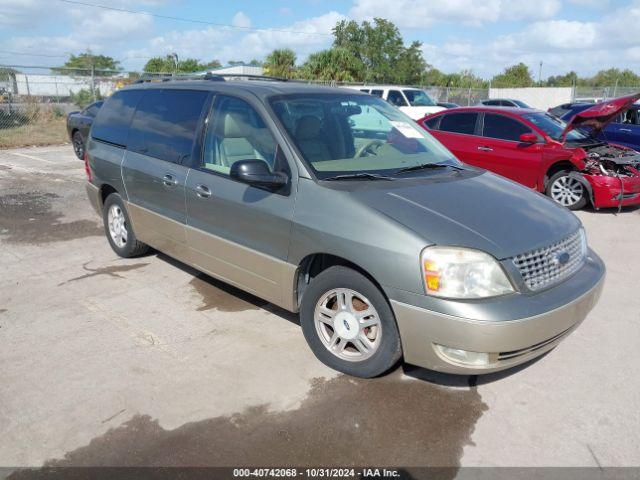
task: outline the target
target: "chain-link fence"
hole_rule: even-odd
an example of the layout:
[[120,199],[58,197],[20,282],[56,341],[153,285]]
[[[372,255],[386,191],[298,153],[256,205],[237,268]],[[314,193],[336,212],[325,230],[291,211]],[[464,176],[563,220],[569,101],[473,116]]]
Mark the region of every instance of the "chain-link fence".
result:
[[[66,117],[69,112],[82,109],[91,103],[109,95],[114,91],[141,78],[158,77],[164,78],[179,77],[181,75],[162,73],[155,74],[89,69],[73,69],[8,65],[0,65],[0,148],[5,148],[29,145],[41,145],[62,143],[68,141],[66,130]],[[488,88],[464,88],[425,86],[415,86],[425,89],[435,101],[453,103],[463,106],[475,105],[491,96]],[[571,100],[597,101],[636,92],[640,89],[617,86],[609,87],[577,87],[572,90]],[[338,82],[309,80],[310,83],[314,83],[339,86]]]
[[80,110],[89,104],[111,94],[115,90],[140,77],[138,72],[123,72],[80,69],[54,69],[39,67],[0,65],[0,148],[31,145],[59,144],[67,141],[66,126],[66,117],[69,112]]

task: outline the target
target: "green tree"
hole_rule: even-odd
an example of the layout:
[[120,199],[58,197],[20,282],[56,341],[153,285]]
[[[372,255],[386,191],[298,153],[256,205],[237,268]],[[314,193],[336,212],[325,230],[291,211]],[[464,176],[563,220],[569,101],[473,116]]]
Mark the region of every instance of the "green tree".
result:
[[267,56],[263,65],[264,69],[266,75],[285,78],[292,78],[295,74],[295,69],[296,55],[292,49],[276,49]]
[[401,83],[415,85],[421,83],[422,77],[428,65],[423,56],[421,50],[422,44],[415,40],[410,46],[402,50],[396,62],[390,78],[395,83]]
[[148,60],[143,68],[144,72],[151,73],[190,73],[208,69],[209,68],[218,68],[212,65],[219,65],[218,61],[214,60],[206,64],[201,64],[197,59],[191,58],[176,61],[177,56],[173,55],[167,55],[163,57],[154,57]]
[[418,42],[411,43],[409,47],[405,47],[403,39],[397,27],[390,21],[375,17],[372,23],[365,21],[359,24],[355,21],[344,20],[337,23],[333,30],[334,38],[333,46],[347,51],[354,59],[350,65],[350,74],[356,81],[408,83],[419,83],[422,76],[427,66],[421,51],[422,44]]
[[572,71],[565,74],[554,76],[550,76],[545,82],[547,86],[554,87],[570,87],[579,83],[579,78],[576,72]]
[[610,69],[598,71],[589,83],[593,86],[598,87],[620,85],[618,86],[633,87],[640,85],[640,77],[632,71],[628,69],[622,70],[622,71],[616,68],[610,68]]
[[491,86],[499,88],[520,87],[529,87],[533,85],[533,79],[528,67],[523,63],[518,63],[518,64],[508,67],[504,70],[504,72],[493,77],[491,81]]
[[311,54],[298,71],[298,77],[306,79],[311,79],[341,81],[347,82],[354,81],[352,74],[355,58],[344,48],[335,47]]
[[212,60],[202,65],[204,68],[205,69],[214,69],[221,68],[222,66],[221,62],[219,60],[215,59]]
[[[114,75],[117,71],[122,69],[118,66],[120,62],[115,60],[111,57],[102,55],[95,55],[89,51],[76,55],[71,54],[69,58],[63,66],[51,69],[56,73],[66,75],[90,75],[93,69],[95,74],[105,76]],[[72,70],[64,70],[66,69],[74,69]]]

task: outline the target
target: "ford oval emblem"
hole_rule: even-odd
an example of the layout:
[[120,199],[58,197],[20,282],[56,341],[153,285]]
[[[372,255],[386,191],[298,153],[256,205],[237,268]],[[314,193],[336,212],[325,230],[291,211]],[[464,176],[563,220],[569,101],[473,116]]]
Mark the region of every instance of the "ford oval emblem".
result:
[[350,326],[347,320],[345,320],[347,319],[343,320],[343,323],[347,331],[350,331]]
[[569,262],[570,258],[570,254],[567,252],[559,252],[554,255],[552,262],[554,265],[563,266],[567,264]]

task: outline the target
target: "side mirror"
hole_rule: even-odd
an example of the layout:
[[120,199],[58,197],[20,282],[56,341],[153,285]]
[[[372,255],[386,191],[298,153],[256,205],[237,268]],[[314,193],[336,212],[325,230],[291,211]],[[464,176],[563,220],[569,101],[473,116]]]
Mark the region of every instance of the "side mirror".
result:
[[278,188],[286,185],[289,179],[286,174],[277,172],[271,172],[266,162],[262,160],[254,159],[256,160],[240,160],[233,163],[230,169],[230,177],[235,180],[252,185],[273,188]]
[[538,136],[533,133],[522,133],[519,138],[520,142],[524,143],[533,144],[538,142]]

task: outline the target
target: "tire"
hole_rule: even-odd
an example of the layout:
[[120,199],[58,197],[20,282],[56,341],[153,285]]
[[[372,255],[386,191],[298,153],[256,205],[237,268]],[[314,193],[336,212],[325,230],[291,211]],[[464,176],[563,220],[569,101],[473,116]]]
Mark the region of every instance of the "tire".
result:
[[569,177],[569,171],[561,171],[554,174],[549,180],[546,191],[547,196],[548,196],[557,203],[571,210],[579,210],[585,207],[589,201],[587,189],[582,184],[579,180]]
[[138,241],[132,228],[128,213],[126,209],[123,201],[119,194],[115,193],[111,193],[105,200],[103,208],[103,221],[107,238],[111,247],[118,256],[125,258],[133,258],[145,254],[149,249],[148,245]]
[[74,152],[77,158],[84,161],[85,143],[84,138],[80,131],[75,131],[72,136],[72,141]]
[[[333,266],[322,272],[313,279],[304,292],[300,310],[300,321],[305,339],[318,360],[336,370],[356,377],[369,378],[378,376],[388,371],[396,365],[402,356],[400,338],[394,316],[388,301],[382,293],[369,279],[352,269],[341,266]],[[351,301],[346,300],[353,294]]]

